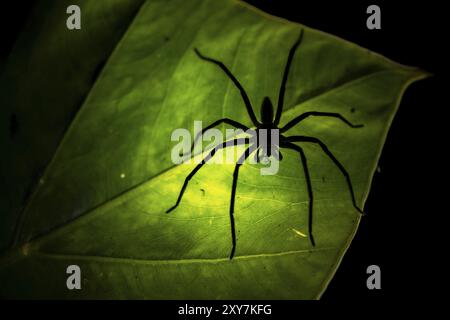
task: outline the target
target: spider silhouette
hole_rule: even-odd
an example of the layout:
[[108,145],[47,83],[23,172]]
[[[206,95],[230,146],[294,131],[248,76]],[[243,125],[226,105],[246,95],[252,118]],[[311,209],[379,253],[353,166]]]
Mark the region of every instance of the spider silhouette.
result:
[[[232,247],[230,256],[232,260],[236,249],[236,236],[234,216],[235,199],[239,168],[255,149],[256,151],[256,161],[260,162],[261,157],[267,158],[273,154],[277,160],[283,160],[278,148],[286,148],[296,151],[299,155],[303,167],[309,199],[308,232],[310,243],[315,246],[312,227],[313,223],[313,197],[312,186],[305,153],[302,147],[294,143],[313,143],[319,145],[323,151],[333,162],[345,177],[350,193],[353,206],[360,214],[364,213],[356,204],[354,193],[349,174],[344,167],[320,139],[308,136],[283,136],[282,134],[309,117],[329,117],[336,118],[353,128],[360,128],[364,125],[354,125],[347,120],[339,113],[310,111],[299,115],[284,126],[279,128],[280,121],[283,108],[285,89],[289,71],[294,55],[303,38],[303,28],[298,38],[291,48],[287,60],[279,92],[277,110],[274,118],[274,108],[268,96],[263,99],[260,115],[261,122],[257,120],[247,93],[236,78],[222,62],[205,56],[196,48],[194,50],[199,58],[212,63],[221,68],[239,90],[251,121],[255,127],[255,132],[258,136],[260,130],[265,129],[268,142],[264,145],[259,141],[248,147],[238,160],[234,169],[229,212],[231,228]],[[165,212],[168,213],[175,209],[179,204],[190,180],[201,168],[205,163],[211,159],[218,150],[237,145],[250,144],[250,138],[241,138],[223,142],[212,149],[208,155],[194,168],[186,178],[182,187],[175,205]],[[227,117],[216,121],[206,127],[197,134],[191,147],[191,154],[196,143],[204,132],[220,124],[225,123],[245,131],[251,128]],[[271,139],[271,129],[279,130],[278,144]]]

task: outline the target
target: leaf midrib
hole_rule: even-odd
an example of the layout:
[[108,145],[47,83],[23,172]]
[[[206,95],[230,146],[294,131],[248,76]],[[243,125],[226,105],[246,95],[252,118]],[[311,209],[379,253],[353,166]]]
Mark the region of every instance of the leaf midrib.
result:
[[74,260],[78,260],[102,262],[109,262],[133,264],[155,265],[164,264],[174,264],[217,263],[229,262],[243,260],[248,260],[262,258],[269,258],[283,256],[309,254],[316,252],[337,250],[340,248],[334,247],[323,247],[325,248],[320,248],[304,250],[294,250],[271,253],[265,253],[244,255],[236,256],[230,261],[229,257],[217,258],[207,258],[197,259],[193,258],[181,259],[157,259],[153,260],[147,259],[125,258],[100,256],[96,255],[72,255],[52,253],[48,253],[37,250],[29,254],[29,256],[38,256],[51,259]]

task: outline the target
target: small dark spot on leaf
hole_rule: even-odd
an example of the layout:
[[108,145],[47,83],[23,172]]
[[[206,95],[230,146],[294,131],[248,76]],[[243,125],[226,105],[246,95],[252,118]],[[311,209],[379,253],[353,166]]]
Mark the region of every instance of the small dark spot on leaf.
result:
[[19,129],[19,125],[17,117],[15,113],[12,113],[10,117],[9,130],[10,135],[10,139],[14,139]]
[[353,106],[350,110],[351,113],[354,113],[355,112],[355,108]]
[[205,190],[201,188],[200,191],[201,191],[203,196],[205,196]]
[[322,182],[325,183],[326,182],[326,178],[324,177],[322,177]]
[[164,39],[165,42],[167,42],[171,39],[167,36],[165,36]]

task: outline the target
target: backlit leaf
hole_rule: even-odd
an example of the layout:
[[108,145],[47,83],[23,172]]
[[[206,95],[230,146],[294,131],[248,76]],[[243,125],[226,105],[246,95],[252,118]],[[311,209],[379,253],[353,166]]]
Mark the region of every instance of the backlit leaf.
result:
[[[246,90],[258,114],[264,95],[276,101],[284,67],[289,50],[303,28],[304,38],[295,55],[289,77],[281,126],[305,111],[338,112],[354,123],[365,126],[354,130],[338,120],[329,118],[311,118],[289,131],[289,135],[306,135],[321,138],[350,173],[359,207],[364,204],[388,129],[404,91],[410,83],[427,75],[420,70],[400,65],[368,50],[308,27],[269,16],[236,1],[226,0],[146,1],[111,56],[60,144],[37,189],[26,205],[18,237],[20,245],[4,255],[0,263],[1,295],[11,297],[209,299],[312,299],[320,297],[337,268],[357,229],[360,216],[352,206],[348,189],[342,174],[317,146],[304,144],[310,169],[314,194],[314,227],[316,246],[312,247],[307,237],[308,199],[303,171],[298,154],[286,149],[277,175],[261,176],[258,165],[242,165],[237,188],[236,207],[237,248],[234,260],[228,258],[231,248],[229,209],[233,164],[207,164],[191,181],[179,207],[168,215],[164,212],[174,204],[184,180],[194,165],[174,165],[171,160],[171,133],[178,128],[193,130],[193,120],[201,120],[205,126],[220,118],[227,117],[252,126],[238,91],[219,68],[198,58],[192,48],[227,64]],[[67,290],[65,269],[72,264],[80,265],[82,272],[82,290]]]

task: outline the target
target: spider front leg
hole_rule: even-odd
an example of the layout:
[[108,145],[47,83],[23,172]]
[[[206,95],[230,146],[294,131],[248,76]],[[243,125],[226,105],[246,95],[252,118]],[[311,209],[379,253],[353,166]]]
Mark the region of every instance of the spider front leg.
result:
[[350,177],[348,173],[344,167],[331,152],[325,144],[320,140],[318,138],[305,136],[291,136],[285,138],[285,142],[304,142],[315,143],[319,145],[327,156],[328,156],[339,169],[346,179],[349,190],[351,195],[352,203],[354,207],[361,215],[365,213],[357,206],[353,189]]
[[196,47],[194,50],[198,57],[203,60],[210,62],[218,66],[230,79],[238,90],[239,90],[247,110],[247,112],[252,122],[256,127],[260,124],[257,119],[252,106],[249,98],[245,90],[237,79],[225,65],[221,62],[203,55]]
[[280,130],[281,133],[285,132],[299,123],[305,119],[311,116],[316,116],[329,117],[336,118],[342,121],[348,125],[353,128],[360,128],[364,126],[362,125],[354,125],[345,118],[340,114],[339,113],[323,112],[317,112],[314,111],[310,112],[306,112],[295,118],[289,122],[283,127]]
[[310,241],[313,246],[315,246],[315,242],[314,240],[312,228],[313,218],[313,195],[312,186],[307,163],[307,159],[303,149],[299,146],[289,142],[285,142],[279,146],[286,148],[291,149],[299,153],[304,171],[307,187],[309,199],[309,204],[308,202],[309,207],[308,222],[308,232]]
[[295,43],[293,45],[289,52],[287,61],[285,67],[281,84],[279,92],[277,109],[274,121],[274,123],[277,127],[280,121],[283,108],[284,102],[285,89],[286,85],[291,64],[297,48],[300,44],[302,42],[304,30],[302,29],[300,32],[299,36]]
[[175,205],[166,211],[166,213],[168,213],[174,210],[179,204],[181,200],[187,186],[190,180],[201,168],[205,163],[211,159],[218,150],[231,146],[237,145],[248,144],[251,140],[247,138],[242,138],[240,139],[236,139],[224,142],[213,149],[191,172],[186,178],[180,192]]
[[213,128],[222,123],[225,123],[231,125],[244,131],[246,131],[250,129],[250,128],[238,122],[231,119],[225,118],[216,121],[204,128],[199,132],[197,134],[191,146],[189,155],[191,155],[193,152],[194,147],[203,134],[210,129]]
[[235,197],[237,185],[238,176],[240,167],[245,161],[249,156],[252,150],[252,146],[250,146],[250,147],[246,149],[244,153],[238,160],[235,166],[233,177],[231,196],[230,207],[230,220],[231,228],[232,244],[232,248],[230,256],[230,261],[233,257],[235,252],[236,244],[236,237],[235,228],[234,213]]

